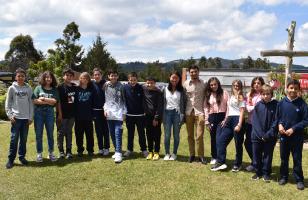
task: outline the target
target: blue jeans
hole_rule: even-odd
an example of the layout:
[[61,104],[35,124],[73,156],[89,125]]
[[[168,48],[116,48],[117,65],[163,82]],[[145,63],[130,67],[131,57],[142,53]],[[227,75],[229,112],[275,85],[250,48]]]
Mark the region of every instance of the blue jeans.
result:
[[166,154],[170,154],[170,145],[171,131],[171,127],[173,127],[173,134],[174,142],[173,153],[176,154],[177,154],[177,152],[180,140],[180,135],[179,137],[181,125],[180,124],[180,115],[175,109],[173,110],[165,110],[164,115],[164,121],[163,119],[165,136],[164,138],[165,150]]
[[54,114],[54,108],[52,107],[48,107],[46,108],[35,108],[34,115],[34,125],[36,137],[36,145],[37,153],[42,153],[43,151],[43,140],[42,142],[44,125],[46,129],[48,142],[48,152],[50,153],[54,151],[54,139],[53,135],[54,129],[54,123],[55,119]]
[[26,151],[26,145],[28,133],[29,126],[28,123],[28,119],[15,119],[15,123],[12,123],[11,130],[11,136],[9,152],[8,158],[12,163],[15,159],[16,157],[18,142],[18,138],[19,140],[19,147],[18,149],[19,159],[23,159],[25,157]]
[[112,139],[113,144],[115,148],[115,152],[120,153],[122,152],[122,137],[123,129],[122,127],[123,121],[117,120],[107,120],[109,131],[110,134]]

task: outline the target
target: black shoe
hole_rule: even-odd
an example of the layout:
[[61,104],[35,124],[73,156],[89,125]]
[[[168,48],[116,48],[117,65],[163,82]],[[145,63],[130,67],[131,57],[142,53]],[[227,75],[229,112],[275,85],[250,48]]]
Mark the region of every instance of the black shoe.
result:
[[234,165],[231,171],[234,172],[239,172],[241,170],[241,166]]
[[88,152],[88,156],[93,156],[95,154],[92,152]]
[[21,164],[24,165],[28,165],[29,162],[24,158],[20,158],[22,159],[19,159]]
[[190,156],[188,162],[191,163],[195,161],[195,156]]
[[305,187],[303,182],[297,182],[297,189],[300,190],[304,190]]
[[253,165],[250,165],[246,167],[246,170],[249,172],[254,172],[255,171],[255,167],[254,169]]
[[83,155],[83,153],[82,152],[78,152],[77,156],[80,157],[84,156]]
[[251,179],[254,180],[258,180],[262,177],[256,174],[252,176]]
[[13,162],[9,161],[6,163],[6,169],[11,169],[13,166]]
[[287,180],[285,178],[281,178],[278,183],[280,184],[278,185],[283,185],[287,184]]
[[270,183],[271,179],[269,175],[263,175],[263,181],[267,183]]
[[207,164],[206,159],[203,157],[199,157],[198,161],[199,160],[200,163],[201,161],[201,164]]

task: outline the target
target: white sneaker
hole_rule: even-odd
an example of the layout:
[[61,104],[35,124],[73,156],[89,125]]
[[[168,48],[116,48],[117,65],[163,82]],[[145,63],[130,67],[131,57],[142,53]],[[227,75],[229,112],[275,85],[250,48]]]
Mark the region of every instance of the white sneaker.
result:
[[104,149],[99,149],[98,153],[99,155],[103,155],[104,153]]
[[49,156],[48,156],[51,161],[53,162],[57,161],[57,159],[55,155],[54,156],[53,152],[49,153]]
[[148,151],[144,150],[145,151],[142,151],[143,156],[146,158],[148,155],[149,154]]
[[166,154],[163,160],[168,161],[170,158],[170,154]]
[[43,162],[43,160],[42,153],[38,153],[37,155],[36,162]]
[[114,162],[117,163],[121,163],[122,161],[122,153],[115,153],[116,156],[115,157]]
[[211,165],[215,165],[217,161],[217,160],[212,158],[210,162]]
[[73,155],[71,153],[67,153],[66,158],[69,159],[73,158]]
[[112,155],[112,158],[115,159],[116,155],[116,153]]
[[104,149],[103,156],[108,156],[109,154],[109,149]]
[[133,152],[129,150],[128,150],[124,153],[124,157],[128,157],[132,155]]
[[171,154],[170,158],[168,159],[171,161],[173,161],[177,159],[177,155],[175,154]]

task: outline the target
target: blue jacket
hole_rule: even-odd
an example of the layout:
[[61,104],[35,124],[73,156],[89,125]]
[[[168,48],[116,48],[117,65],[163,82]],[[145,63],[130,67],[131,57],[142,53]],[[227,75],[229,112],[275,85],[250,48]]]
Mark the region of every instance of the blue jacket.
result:
[[277,139],[278,129],[277,118],[276,113],[278,102],[279,101],[273,100],[267,103],[262,100],[256,104],[252,117],[252,141],[257,141],[261,140],[268,141],[272,141]]
[[126,84],[124,87],[123,91],[127,110],[127,114],[125,115],[144,115],[144,109],[143,105],[144,95],[143,89],[141,85],[137,83],[134,87],[129,84]]
[[[304,127],[305,128],[308,124],[308,108],[306,102],[300,97],[292,101],[285,97],[279,102],[278,107],[277,115],[278,119],[278,124],[281,124],[284,128],[286,130],[292,128],[294,132],[293,134],[303,134]],[[282,137],[286,137],[288,136],[282,135]]]
[[98,83],[97,83],[94,81],[92,81],[94,90],[93,97],[94,98],[93,105],[93,109],[99,110],[103,110],[103,106],[105,102],[105,96],[104,89],[104,85],[106,81],[104,80],[102,80]]
[[78,120],[92,120],[93,116],[93,104],[94,100],[93,96],[94,90],[93,86],[91,86],[84,89],[80,87],[77,87],[75,95],[75,110],[74,108],[75,114],[75,119]]

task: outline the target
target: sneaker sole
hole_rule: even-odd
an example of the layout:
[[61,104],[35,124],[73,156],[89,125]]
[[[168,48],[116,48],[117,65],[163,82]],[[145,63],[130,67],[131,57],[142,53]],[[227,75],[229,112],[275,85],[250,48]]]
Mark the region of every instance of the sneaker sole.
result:
[[224,170],[228,167],[226,165],[222,165],[219,167],[211,169],[211,171],[215,171]]

